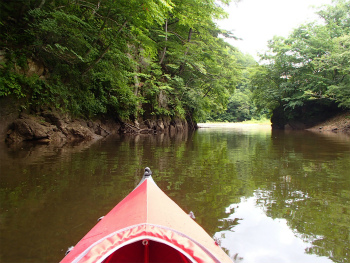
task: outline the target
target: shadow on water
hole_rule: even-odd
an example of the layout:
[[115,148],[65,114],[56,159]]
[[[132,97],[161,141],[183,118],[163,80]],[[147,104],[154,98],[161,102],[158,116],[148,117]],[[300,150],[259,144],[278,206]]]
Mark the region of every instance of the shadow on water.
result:
[[[52,145],[23,145],[17,148],[0,147],[0,167],[1,171],[0,192],[1,203],[0,212],[0,262],[59,262],[68,246],[75,245],[96,222],[97,218],[105,214],[137,185],[146,166],[151,167],[158,186],[187,212],[194,211],[197,221],[211,234],[221,239],[222,245],[237,262],[242,257],[244,262],[267,262],[262,260],[250,261],[247,248],[251,247],[256,251],[265,251],[265,259],[272,255],[264,246],[263,235],[270,234],[262,231],[251,231],[248,224],[260,215],[261,221],[256,230],[270,229],[275,234],[281,229],[288,234],[291,251],[305,241],[307,245],[297,256],[312,254],[329,258],[336,262],[347,262],[349,253],[350,191],[350,143],[348,138],[303,132],[277,132],[266,129],[241,128],[237,129],[201,129],[197,132],[172,136],[164,135],[112,136],[97,142],[60,147]],[[241,248],[235,242],[235,237],[240,237]],[[259,240],[253,244],[249,239]],[[278,243],[288,243],[280,239]],[[289,233],[298,238],[294,240]],[[278,239],[269,239],[276,243]],[[285,262],[272,260],[268,262]]]

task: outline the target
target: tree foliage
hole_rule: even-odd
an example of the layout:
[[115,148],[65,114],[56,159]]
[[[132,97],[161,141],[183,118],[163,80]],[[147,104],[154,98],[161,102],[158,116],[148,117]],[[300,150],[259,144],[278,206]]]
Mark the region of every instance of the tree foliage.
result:
[[302,25],[297,28],[286,38],[276,36],[268,43],[269,50],[262,57],[264,63],[251,71],[251,81],[254,88],[254,97],[257,105],[261,108],[267,108],[271,111],[281,107],[289,119],[297,110],[315,104],[326,106],[334,104],[344,108],[350,108],[350,77],[349,58],[350,2],[346,0],[336,0],[333,5],[325,6],[317,12],[321,19],[321,23],[314,22]]
[[[230,92],[234,89],[239,73],[236,58],[232,55],[234,48],[227,44],[220,36],[230,36],[230,32],[219,29],[214,21],[227,15],[214,0],[158,0],[129,0],[107,1],[95,0],[81,1],[59,0],[23,1],[1,1],[1,55],[0,96],[16,95],[25,98],[28,105],[49,105],[68,110],[74,114],[90,116],[104,113],[113,114],[122,119],[136,118],[143,115],[162,115],[177,116],[197,119],[212,108],[221,109],[226,107]],[[30,80],[27,73],[29,60],[45,69],[42,75]],[[222,1],[224,5],[231,1]]]
[[268,113],[262,106],[260,111],[256,103],[253,98],[254,98],[252,82],[250,76],[251,70],[259,65],[251,55],[245,55],[237,51],[235,54],[237,61],[240,66],[241,74],[239,79],[236,85],[235,91],[230,95],[229,100],[227,105],[227,109],[222,109],[221,112],[217,112],[213,111],[207,116],[206,120],[210,121],[229,122],[240,122],[253,119],[259,119],[267,117]]

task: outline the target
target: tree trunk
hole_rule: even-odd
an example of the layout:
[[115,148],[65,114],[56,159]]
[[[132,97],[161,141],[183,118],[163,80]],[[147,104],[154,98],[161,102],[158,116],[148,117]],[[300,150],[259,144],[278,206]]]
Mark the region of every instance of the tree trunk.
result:
[[93,16],[94,16],[97,11],[98,10],[100,6],[101,0],[100,0],[97,5],[96,9],[93,9],[92,17]]
[[38,5],[38,9],[41,9],[44,4],[45,4],[46,0],[42,0],[39,6]]
[[[190,28],[188,36],[188,38],[187,42],[190,43],[192,35],[193,30],[194,29]],[[181,75],[182,74],[184,70],[185,62],[183,62],[180,67],[179,70],[179,75]],[[187,47],[186,52],[185,50],[184,57],[188,56],[187,55],[189,50],[189,47]]]
[[[136,96],[138,95],[138,91],[140,86],[140,83],[137,75],[135,75],[134,78],[134,87],[135,87],[134,91],[134,95]],[[138,73],[138,68],[137,71]]]
[[[163,50],[161,58],[159,62],[160,66],[163,62],[165,57],[166,51],[166,45]],[[165,38],[165,42],[167,42],[167,38],[168,26],[168,21],[166,18],[165,23],[165,35],[166,33]]]

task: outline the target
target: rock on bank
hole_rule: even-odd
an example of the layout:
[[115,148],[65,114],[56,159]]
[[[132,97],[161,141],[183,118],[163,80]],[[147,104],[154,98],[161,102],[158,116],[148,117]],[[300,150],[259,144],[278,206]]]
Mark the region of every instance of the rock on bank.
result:
[[145,133],[151,134],[162,133],[168,133],[172,134],[187,131],[189,127],[186,120],[176,119],[172,119],[168,117],[160,118],[153,118],[145,120],[140,119],[133,122],[122,122],[106,118],[95,120],[74,119],[67,114],[65,114],[49,110],[44,110],[31,114],[22,113],[18,114],[18,107],[11,103],[7,103],[0,106],[0,136],[1,140],[11,143],[16,143],[24,141],[34,141],[48,143],[62,143],[76,141],[88,141],[102,138],[112,134],[123,133],[130,133],[134,134]]
[[38,115],[20,114],[18,118],[9,123],[7,127],[5,136],[3,138],[9,143],[16,143],[24,141],[30,141],[62,143],[76,141],[88,141],[102,138],[119,130],[120,126],[119,124],[111,121],[95,121],[95,122],[78,119],[72,119],[67,116],[58,114],[58,113],[48,111],[44,111]]

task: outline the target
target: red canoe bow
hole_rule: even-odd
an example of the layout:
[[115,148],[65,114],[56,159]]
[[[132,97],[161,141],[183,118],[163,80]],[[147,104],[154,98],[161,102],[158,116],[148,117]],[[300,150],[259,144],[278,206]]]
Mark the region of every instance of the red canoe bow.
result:
[[157,186],[152,178],[150,169],[146,167],[144,177],[136,188],[118,204],[89,231],[66,256],[60,263],[77,262],[91,263],[102,262],[106,263],[115,262],[152,262],[157,263],[164,262],[209,262],[232,262],[228,256],[204,230]]

